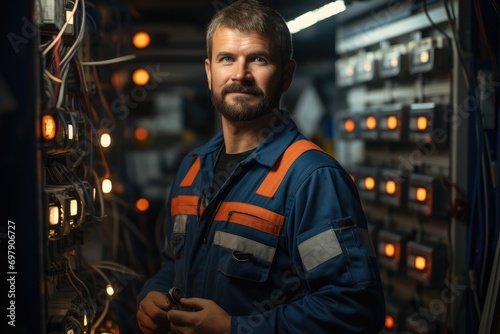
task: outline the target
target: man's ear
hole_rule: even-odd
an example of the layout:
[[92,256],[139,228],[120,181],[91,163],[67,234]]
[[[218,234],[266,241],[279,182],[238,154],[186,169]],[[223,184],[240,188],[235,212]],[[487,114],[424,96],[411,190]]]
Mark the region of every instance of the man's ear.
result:
[[289,88],[292,82],[295,70],[296,70],[296,63],[294,59],[288,61],[284,68],[284,82],[282,90],[282,92],[286,92]]
[[211,83],[211,72],[210,61],[207,57],[205,60],[205,68],[208,84],[209,91],[210,90],[212,90]]

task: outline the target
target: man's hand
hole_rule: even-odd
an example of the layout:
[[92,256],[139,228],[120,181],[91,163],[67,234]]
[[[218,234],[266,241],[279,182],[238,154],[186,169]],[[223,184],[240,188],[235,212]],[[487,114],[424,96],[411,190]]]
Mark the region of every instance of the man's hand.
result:
[[175,309],[168,311],[168,318],[171,322],[170,326],[173,331],[178,334],[230,334],[231,320],[230,315],[226,312],[213,301],[211,300],[199,298],[182,298],[181,303],[187,307],[195,309],[195,312],[175,310]]
[[140,302],[137,317],[138,324],[143,334],[163,333],[167,333],[170,329],[167,313],[171,309],[167,297],[162,293],[153,291],[148,293],[146,297]]

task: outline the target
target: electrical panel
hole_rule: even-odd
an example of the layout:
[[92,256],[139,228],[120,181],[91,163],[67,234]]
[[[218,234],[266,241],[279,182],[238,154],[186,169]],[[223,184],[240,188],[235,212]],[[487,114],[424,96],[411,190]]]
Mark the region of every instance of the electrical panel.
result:
[[[449,229],[452,211],[451,198],[452,186],[450,171],[452,150],[456,149],[451,140],[456,129],[451,127],[453,98],[451,89],[454,78],[449,41],[442,33],[452,36],[446,17],[446,4],[424,5],[420,3],[404,2],[396,9],[382,5],[378,9],[350,19],[339,26],[336,32],[336,96],[345,96],[345,103],[335,112],[337,157],[355,181],[365,212],[375,231],[376,249],[386,295],[398,295],[402,301],[393,305],[389,305],[384,333],[412,333],[421,330],[430,333],[444,333],[442,324],[448,320],[440,313],[424,326],[418,327],[418,311],[407,312],[407,305],[412,304],[424,309],[444,287],[450,270],[447,258],[451,251]],[[428,12],[435,18],[439,16],[441,20],[429,21]]]
[[[126,33],[112,26],[111,18],[102,14],[114,10],[118,16],[130,14],[108,4],[84,1],[58,1],[39,1],[35,7],[37,20],[33,26],[39,36],[39,92],[37,99],[37,147],[41,170],[39,179],[41,216],[39,220],[43,236],[43,288],[42,303],[44,328],[38,328],[42,333],[134,333],[137,325],[130,318],[136,312],[135,305],[124,306],[124,302],[135,298],[144,268],[135,263],[124,247],[140,248],[138,227],[122,214],[130,210],[119,195],[124,193],[117,170],[121,163],[117,160],[114,139],[123,135],[123,122],[127,115],[121,113],[132,103],[122,99],[113,86],[112,75],[116,64],[134,59],[126,48],[110,49],[100,44],[100,39],[112,40],[112,34]],[[136,97],[143,91],[137,88],[132,95]]]
[[430,287],[439,286],[445,277],[447,262],[447,252],[446,248],[443,244],[433,243],[421,243],[410,241],[407,245],[406,255],[407,257],[407,275],[419,281],[424,285]]
[[381,266],[395,272],[404,272],[406,267],[405,265],[406,253],[406,245],[409,238],[408,236],[401,232],[383,229],[378,232],[377,239],[378,247],[377,245],[378,254],[378,258]]

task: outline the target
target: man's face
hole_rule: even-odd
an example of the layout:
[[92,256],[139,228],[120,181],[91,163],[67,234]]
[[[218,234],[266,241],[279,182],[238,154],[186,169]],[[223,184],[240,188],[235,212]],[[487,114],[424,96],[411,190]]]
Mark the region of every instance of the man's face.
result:
[[255,119],[270,113],[279,103],[280,96],[290,85],[296,63],[290,62],[283,69],[279,49],[271,35],[254,32],[241,32],[236,29],[231,29],[224,27],[218,27],[215,32],[212,42],[212,58],[205,61],[205,65],[209,87],[211,91],[213,104],[226,120],[233,121],[247,121]]

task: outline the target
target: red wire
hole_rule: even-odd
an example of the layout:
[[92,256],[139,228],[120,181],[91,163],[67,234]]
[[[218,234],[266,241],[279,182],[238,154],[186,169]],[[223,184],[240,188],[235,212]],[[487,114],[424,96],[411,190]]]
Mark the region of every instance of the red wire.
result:
[[[55,67],[55,75],[58,79],[60,76],[60,58],[59,51],[62,40],[61,37],[57,42],[53,50],[54,61]],[[54,97],[55,101],[54,102],[56,101],[58,96],[61,84],[62,83],[56,82],[55,83],[55,87],[54,91],[55,91]],[[57,38],[53,35],[53,39]]]

